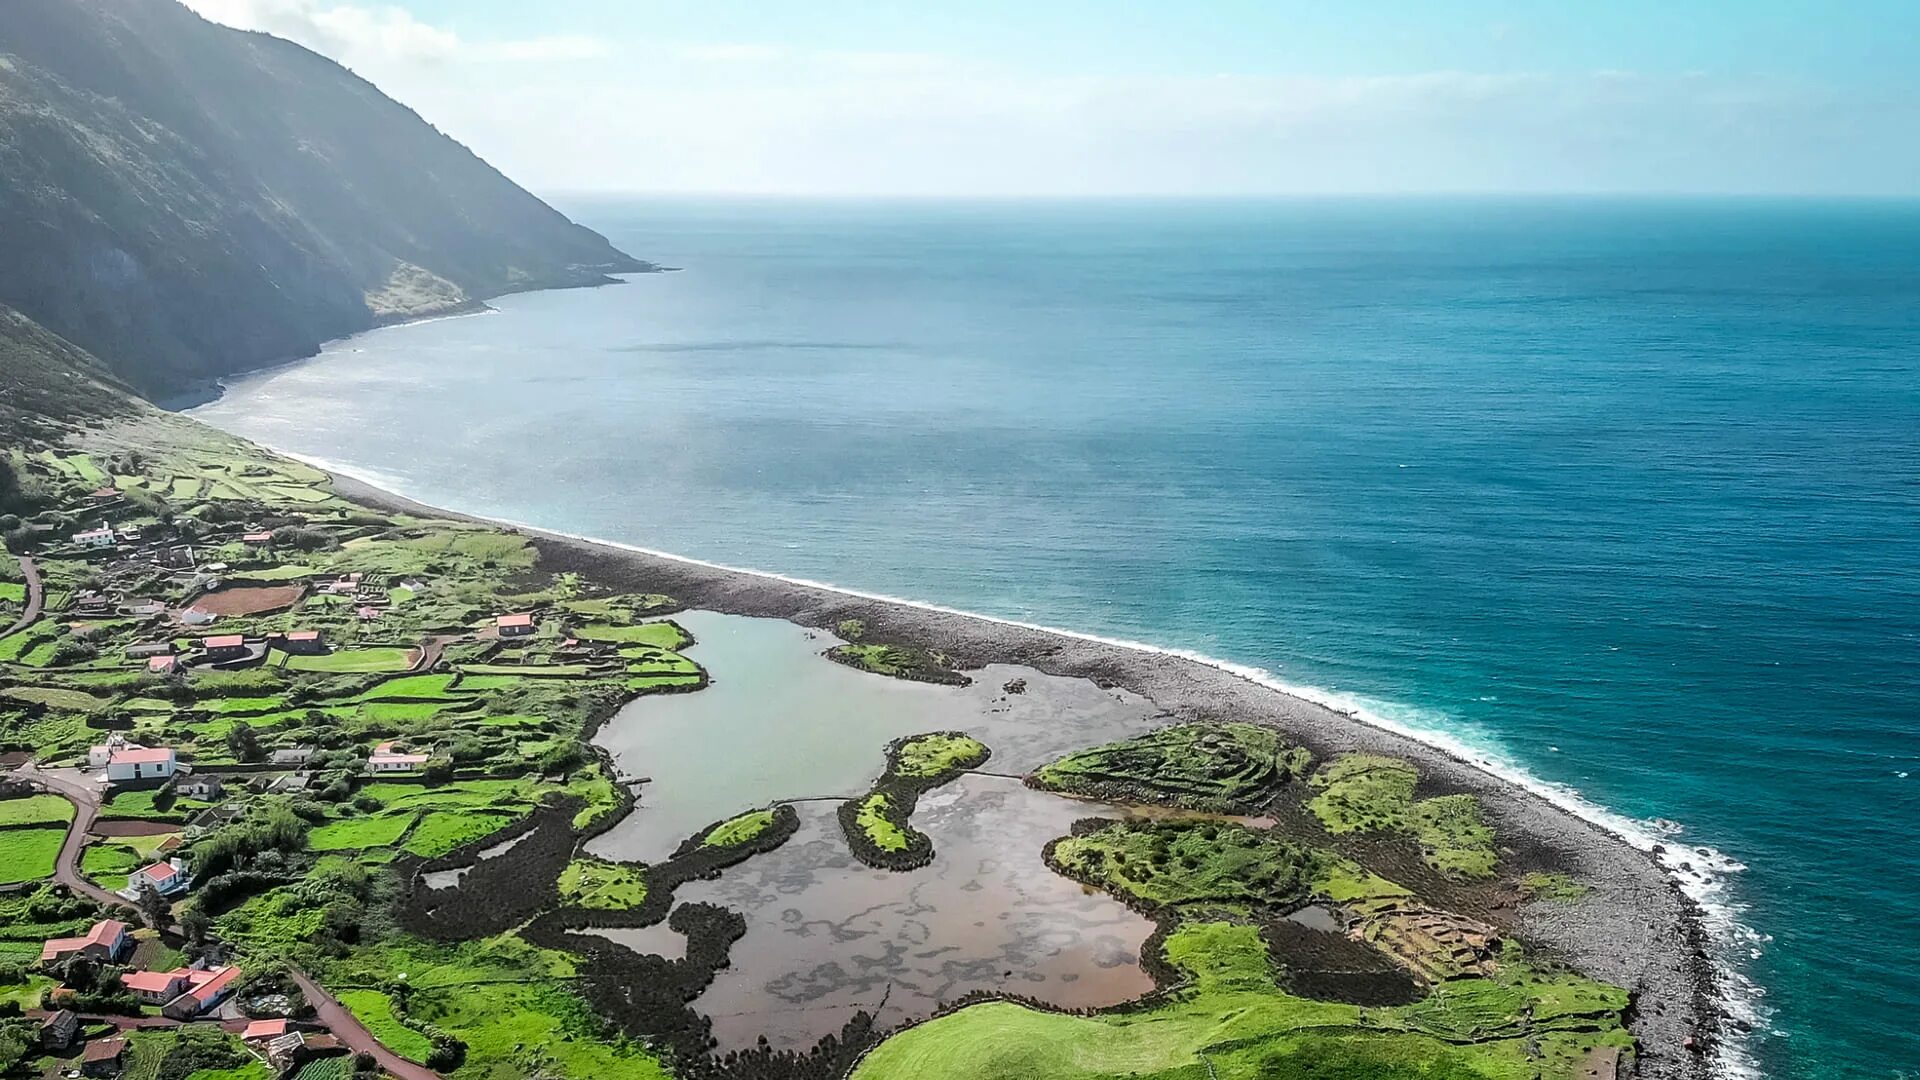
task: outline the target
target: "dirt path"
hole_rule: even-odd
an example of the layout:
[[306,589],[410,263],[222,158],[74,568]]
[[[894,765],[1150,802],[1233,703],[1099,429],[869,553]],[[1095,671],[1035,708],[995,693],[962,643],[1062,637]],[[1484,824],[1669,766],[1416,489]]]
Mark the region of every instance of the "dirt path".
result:
[[44,591],[35,561],[31,557],[21,556],[18,561],[27,589],[26,603],[22,614],[5,633],[11,634],[25,628],[37,620],[41,614],[44,600]]
[[370,1053],[380,1065],[399,1080],[442,1080],[439,1073],[401,1057],[386,1048],[371,1033],[346,1007],[320,987],[312,978],[298,968],[289,968],[288,974],[300,988],[316,1012],[316,1018],[330,1029],[343,1045],[356,1052]]
[[466,635],[436,635],[428,638],[415,662],[409,671],[416,673],[430,671],[440,660],[447,646],[461,640]]

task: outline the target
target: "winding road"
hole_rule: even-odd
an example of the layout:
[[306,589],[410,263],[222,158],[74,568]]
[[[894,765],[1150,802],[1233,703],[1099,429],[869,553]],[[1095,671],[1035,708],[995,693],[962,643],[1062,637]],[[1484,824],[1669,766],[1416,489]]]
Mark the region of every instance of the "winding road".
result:
[[[56,772],[43,771],[30,762],[14,770],[14,774],[73,804],[76,813],[55,863],[56,881],[102,904],[136,910],[139,906],[87,879],[80,871],[81,854],[98,813],[99,795],[89,785]],[[317,1018],[351,1051],[370,1053],[381,1066],[399,1080],[444,1080],[437,1072],[402,1057],[385,1047],[351,1012],[303,971],[290,967],[289,974],[315,1008]],[[169,1026],[176,1022],[159,1018],[138,1019],[102,1017],[120,1027]],[[179,927],[168,927],[169,932],[179,934]]]
[[287,972],[314,1008],[317,1020],[329,1028],[342,1044],[354,1051],[370,1053],[382,1068],[400,1080],[442,1080],[440,1074],[394,1053],[381,1044],[363,1024],[343,1005],[323,989],[302,970],[290,967]]
[[44,599],[44,591],[36,563],[31,557],[22,555],[19,559],[20,568],[25,582],[27,593],[25,606],[22,614],[5,633],[9,635],[25,628],[38,619],[42,611]]
[[56,860],[55,879],[72,890],[105,905],[136,908],[133,903],[87,879],[80,871],[81,854],[98,813],[100,797],[93,787],[57,773],[42,770],[29,762],[15,770],[15,774],[66,800],[75,807],[75,815]]

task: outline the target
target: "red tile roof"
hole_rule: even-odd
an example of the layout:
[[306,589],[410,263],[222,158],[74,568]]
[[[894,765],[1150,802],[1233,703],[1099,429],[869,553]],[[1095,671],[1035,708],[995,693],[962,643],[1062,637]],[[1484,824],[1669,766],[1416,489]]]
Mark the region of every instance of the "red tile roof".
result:
[[175,755],[173,750],[166,748],[131,747],[110,753],[109,760],[110,764],[154,764],[172,761]]
[[274,1038],[284,1034],[287,1029],[287,1019],[262,1019],[250,1021],[241,1034],[243,1041]]
[[244,646],[245,642],[244,635],[224,635],[209,637],[203,640],[203,646],[209,649],[237,647]]
[[83,1062],[88,1064],[111,1061],[119,1058],[125,1049],[126,1039],[116,1038],[94,1040],[87,1044],[83,1053]]
[[187,994],[203,1005],[216,997],[242,973],[237,966],[229,965],[211,972],[198,972],[194,975],[203,976]]
[[148,665],[149,671],[155,673],[165,673],[173,671],[178,659],[172,655],[162,655],[149,658]]
[[178,871],[169,862],[160,862],[143,868],[135,872],[134,877],[144,877],[157,884],[168,882],[177,875]]
[[304,630],[291,632],[284,635],[286,640],[293,641],[318,641],[321,635],[319,630]]
[[184,977],[181,972],[138,971],[123,973],[119,979],[128,989],[138,992],[152,994],[166,992]]
[[528,613],[500,615],[495,622],[498,627],[533,626],[533,615]]

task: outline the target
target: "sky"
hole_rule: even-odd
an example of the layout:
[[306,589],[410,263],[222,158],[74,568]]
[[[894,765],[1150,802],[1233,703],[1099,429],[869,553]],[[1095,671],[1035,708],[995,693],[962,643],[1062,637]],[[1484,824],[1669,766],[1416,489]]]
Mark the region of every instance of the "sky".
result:
[[1601,4],[1569,0],[1094,2],[1090,0],[445,0],[184,0],[208,19],[285,36],[342,62],[535,191],[924,196],[1038,196],[1537,193],[1602,193],[1920,196],[1920,3],[1909,0],[1616,0]]

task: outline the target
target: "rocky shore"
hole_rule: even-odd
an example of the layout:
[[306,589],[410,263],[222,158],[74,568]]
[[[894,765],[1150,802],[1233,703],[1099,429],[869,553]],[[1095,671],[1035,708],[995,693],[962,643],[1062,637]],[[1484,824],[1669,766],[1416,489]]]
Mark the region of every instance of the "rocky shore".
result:
[[[1013,663],[1139,693],[1178,719],[1247,720],[1275,726],[1321,757],[1356,751],[1393,755],[1419,767],[1426,790],[1475,794],[1515,866],[1567,873],[1593,889],[1575,908],[1539,900],[1519,907],[1510,920],[1530,942],[1562,958],[1585,974],[1629,989],[1635,995],[1631,1026],[1641,1045],[1636,1077],[1695,1080],[1710,1074],[1711,1049],[1720,1021],[1700,911],[1650,855],[1535,794],[1434,747],[1195,660],[908,604],[885,601],[524,528],[542,551],[543,565],[556,571],[576,570],[615,588],[670,594],[690,607],[740,615],[780,618],[827,630],[852,617],[864,621],[869,638],[943,651],[962,664]],[[380,508],[425,517],[465,517],[418,503],[345,476],[334,477],[341,496]]]

